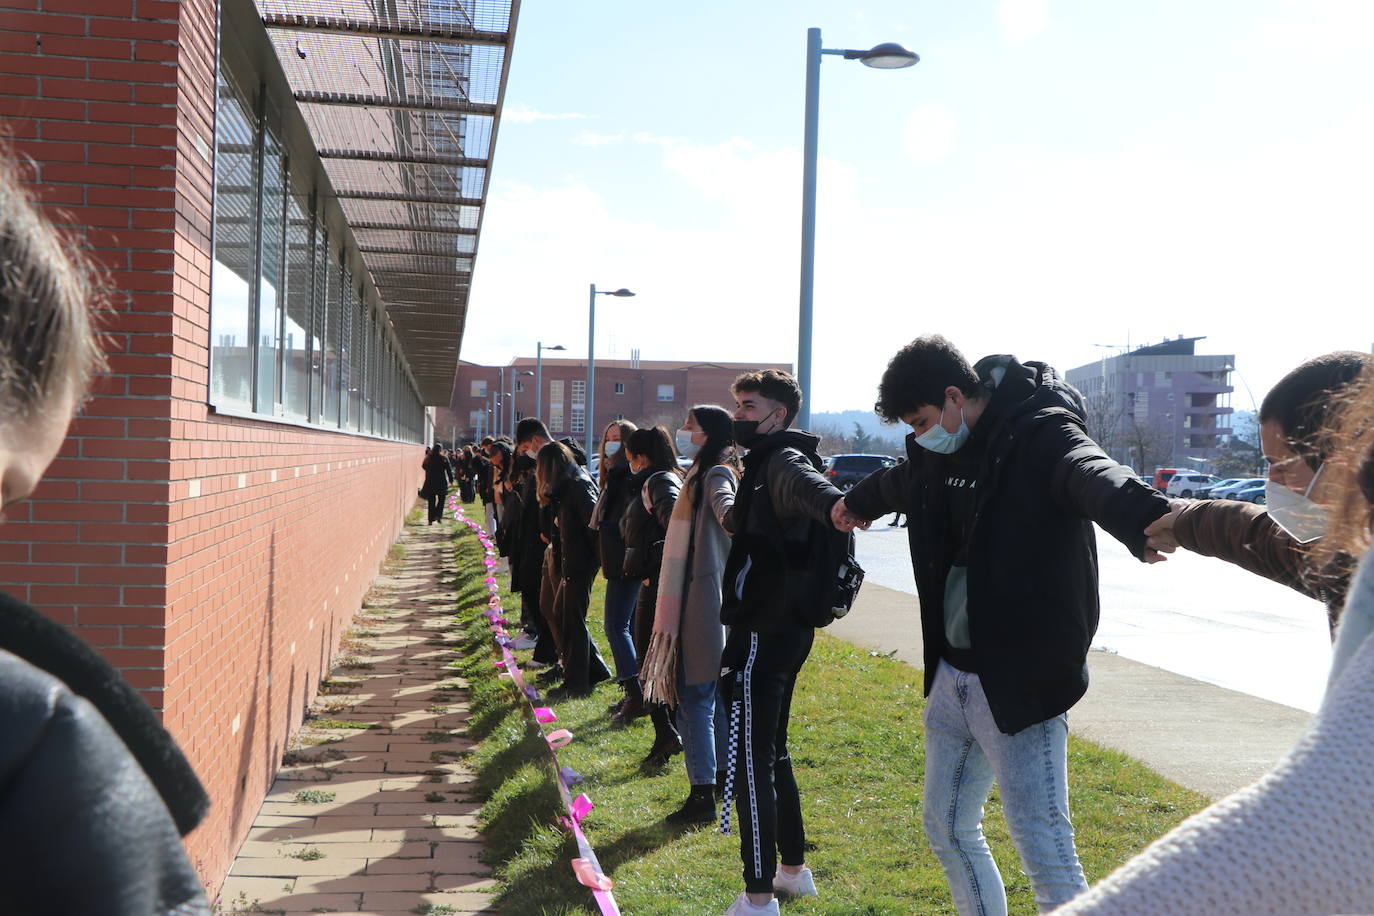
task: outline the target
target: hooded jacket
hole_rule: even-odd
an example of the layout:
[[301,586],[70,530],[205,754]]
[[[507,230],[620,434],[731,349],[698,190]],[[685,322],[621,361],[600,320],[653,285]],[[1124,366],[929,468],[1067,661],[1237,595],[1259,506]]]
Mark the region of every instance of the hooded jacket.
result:
[[179,837],[200,823],[210,803],[191,766],[146,703],[102,657],[72,633],[12,597],[0,594],[0,831],[5,838],[0,863],[0,911],[31,914],[101,914],[105,916],[209,916],[209,906]]
[[[1098,569],[1093,521],[1113,535],[1138,558],[1144,558],[1146,526],[1169,510],[1169,500],[1112,460],[1087,436],[1082,396],[1046,364],[993,355],[973,367],[991,396],[976,430],[984,443],[977,479],[978,494],[968,543],[967,598],[972,651],[994,720],[1007,735],[1067,711],[1085,694],[1088,683],[1086,656],[1099,621]],[[914,434],[907,437],[908,462],[871,473],[844,497],[851,512],[870,520],[898,510],[909,514],[908,538],[919,599],[924,638],[925,692],[929,693],[940,660],[945,654],[943,592],[949,567],[946,555],[945,457],[917,445]]]
[[745,470],[732,509],[725,515],[725,529],[733,535],[724,573],[721,622],[730,626],[742,626],[754,632],[769,633],[789,628],[810,626],[785,601],[779,578],[785,573],[776,545],[777,533],[765,524],[762,514],[752,509],[758,499],[769,499],[779,524],[786,528],[813,520],[830,526],[830,510],[842,494],[820,474],[822,462],[817,453],[819,438],[805,431],[788,429],[768,435],[748,451],[743,460]]

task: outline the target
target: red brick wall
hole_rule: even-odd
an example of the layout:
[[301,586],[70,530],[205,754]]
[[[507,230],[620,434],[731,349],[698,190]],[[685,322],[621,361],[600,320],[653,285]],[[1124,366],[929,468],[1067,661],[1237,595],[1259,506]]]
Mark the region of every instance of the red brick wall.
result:
[[212,890],[219,884],[258,809],[289,737],[297,729],[335,650],[395,537],[421,481],[421,447],[208,415],[202,405],[200,420],[178,422],[168,537],[164,721],[188,753],[216,802],[208,820],[189,838],[188,847]]
[[106,325],[110,366],[34,499],[11,508],[0,534],[0,588],[31,602],[96,646],[154,706],[195,765],[214,799],[210,817],[188,840],[188,848],[212,893],[217,889],[263,795],[283,749],[410,505],[420,478],[420,447],[214,415],[207,410],[215,17],[213,0],[0,0],[0,118],[19,152],[33,161],[25,173],[53,219],[71,228],[107,272],[111,303]]

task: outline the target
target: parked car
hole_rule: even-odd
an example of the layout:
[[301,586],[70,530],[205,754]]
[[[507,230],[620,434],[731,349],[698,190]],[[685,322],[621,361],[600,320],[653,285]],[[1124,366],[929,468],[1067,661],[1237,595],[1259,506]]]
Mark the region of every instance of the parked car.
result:
[[1266,504],[1265,490],[1265,486],[1262,484],[1234,492],[1231,496],[1226,497],[1235,500],[1244,501],[1262,505]]
[[864,454],[847,454],[833,456],[828,460],[823,473],[832,484],[841,490],[849,491],[857,482],[880,468],[891,467],[897,463],[895,458],[888,456]]
[[1232,482],[1228,484],[1224,483],[1213,488],[1209,494],[1209,498],[1216,499],[1234,499],[1238,498],[1236,494],[1243,490],[1252,489],[1256,487],[1263,488],[1265,482],[1265,478],[1244,478]]
[[1203,497],[1220,480],[1209,475],[1189,472],[1178,472],[1171,476],[1165,488],[1165,495],[1172,497],[1191,498],[1195,496]]

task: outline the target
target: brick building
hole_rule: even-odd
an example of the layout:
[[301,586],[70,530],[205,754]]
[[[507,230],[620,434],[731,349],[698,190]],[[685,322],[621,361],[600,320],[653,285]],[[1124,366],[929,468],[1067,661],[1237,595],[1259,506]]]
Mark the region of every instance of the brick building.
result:
[[[600,360],[596,361],[593,432],[615,419],[628,419],[639,425],[663,424],[673,431],[681,424],[689,407],[698,404],[717,404],[734,409],[730,385],[743,372],[771,368],[793,371],[790,363],[697,362],[637,360]],[[491,432],[512,434],[514,421],[536,414],[536,359],[521,356],[506,366],[483,366],[460,360],[449,412],[436,421],[436,434],[446,439],[455,433],[458,440],[472,440]],[[553,435],[586,438],[586,399],[587,361],[583,360],[543,358],[541,369],[543,418]],[[513,396],[509,401],[501,398],[503,390]]]
[[111,307],[104,323],[110,365],[33,500],[9,508],[0,535],[0,586],[71,628],[95,646],[142,692],[186,751],[214,799],[210,816],[186,841],[193,860],[213,895],[348,624],[415,497],[428,406],[449,403],[514,24],[511,2],[484,2],[477,11],[450,0],[382,15],[360,0],[5,0],[0,11],[0,131],[11,137],[37,198],[106,271]]

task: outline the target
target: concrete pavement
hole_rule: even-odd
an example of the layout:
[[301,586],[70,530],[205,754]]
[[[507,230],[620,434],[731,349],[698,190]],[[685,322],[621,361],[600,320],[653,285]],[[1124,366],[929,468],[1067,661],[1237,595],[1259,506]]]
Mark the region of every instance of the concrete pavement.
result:
[[482,843],[476,827],[479,805],[471,793],[475,776],[459,758],[469,749],[467,683],[446,666],[455,658],[450,634],[455,594],[451,525],[407,525],[400,541],[406,548],[405,558],[379,578],[340,649],[345,652],[283,763],[219,894],[221,913],[351,913],[355,916],[402,916],[423,911],[463,916],[490,913],[495,884],[481,859]]
[[[1090,652],[1090,686],[1087,696],[1069,712],[1070,730],[1079,736],[1130,755],[1171,780],[1215,799],[1255,781],[1292,747],[1310,719],[1309,713],[1192,679],[1102,651]],[[895,657],[916,667],[922,666],[922,635],[916,596],[866,582],[850,615],[826,628],[828,633],[869,649],[895,653]]]

